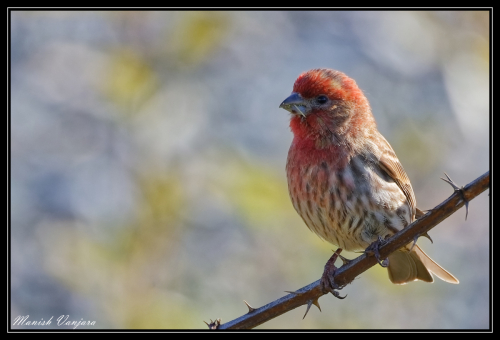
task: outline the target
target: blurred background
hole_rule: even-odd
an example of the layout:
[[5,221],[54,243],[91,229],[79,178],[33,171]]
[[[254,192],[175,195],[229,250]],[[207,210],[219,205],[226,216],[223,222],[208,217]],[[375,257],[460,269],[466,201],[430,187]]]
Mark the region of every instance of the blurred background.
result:
[[[204,322],[221,317],[223,323],[247,313],[243,298],[256,308],[319,279],[334,247],[310,232],[293,208],[287,192],[285,164],[292,137],[289,127],[289,113],[277,107],[291,92],[294,81],[302,71],[323,67],[340,70],[355,79],[370,101],[379,129],[395,150],[411,180],[420,209],[431,209],[452,194],[452,188],[440,179],[445,170],[455,182],[463,186],[489,170],[489,13],[485,11],[354,11],[192,12],[112,11],[12,11],[11,20],[11,316],[28,315],[31,322],[54,317],[51,328],[59,328],[54,320],[64,314],[74,321],[97,321],[91,328],[145,328],[206,329]],[[489,324],[489,203],[487,191],[471,202],[467,222],[464,207],[430,232],[435,244],[422,237],[419,243],[430,256],[461,280],[458,286],[438,280],[432,284],[417,282],[401,286],[390,284],[386,270],[376,265],[340,292],[349,296],[343,301],[328,295],[320,299],[322,312],[313,307],[304,321],[305,305],[258,327],[262,329],[277,328],[388,329],[487,328]]]

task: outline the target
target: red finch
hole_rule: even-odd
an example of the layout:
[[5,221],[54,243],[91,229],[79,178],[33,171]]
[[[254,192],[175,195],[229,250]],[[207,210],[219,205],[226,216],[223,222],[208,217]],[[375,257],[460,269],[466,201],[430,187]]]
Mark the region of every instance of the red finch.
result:
[[[292,113],[290,123],[294,138],[289,150],[286,168],[289,192],[294,207],[309,228],[323,239],[348,251],[364,250],[374,242],[392,235],[408,225],[422,212],[416,208],[416,201],[410,181],[391,146],[377,129],[368,101],[353,79],[341,72],[329,69],[315,69],[302,73],[296,80],[291,95],[282,102],[280,107]],[[432,274],[449,283],[458,283],[457,279],[426,255],[418,245],[410,244],[389,255],[388,272],[390,280],[397,285],[416,280],[433,282]]]

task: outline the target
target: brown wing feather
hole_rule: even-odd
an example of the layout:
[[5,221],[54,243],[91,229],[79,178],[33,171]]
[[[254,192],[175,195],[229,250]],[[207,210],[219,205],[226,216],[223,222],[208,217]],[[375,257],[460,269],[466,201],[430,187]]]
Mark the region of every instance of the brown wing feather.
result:
[[379,164],[382,170],[386,172],[390,176],[403,192],[407,199],[411,212],[411,218],[412,222],[415,218],[416,210],[416,201],[412,187],[409,179],[407,175],[395,153],[392,148],[386,140],[380,135],[382,141],[386,143],[387,147],[387,151],[382,154],[379,160]]

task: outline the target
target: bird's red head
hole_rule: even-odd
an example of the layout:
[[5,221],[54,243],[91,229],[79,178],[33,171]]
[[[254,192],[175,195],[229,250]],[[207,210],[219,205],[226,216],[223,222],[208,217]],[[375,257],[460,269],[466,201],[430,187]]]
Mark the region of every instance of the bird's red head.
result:
[[356,137],[375,127],[375,122],[368,101],[354,80],[339,71],[328,69],[314,69],[301,74],[294,83],[292,94],[279,105],[293,114],[290,125],[295,137],[299,139],[322,140],[318,145],[327,145],[331,142],[338,143],[345,138]]
[[358,87],[355,81],[347,76],[342,72],[330,69],[314,69],[301,74],[294,83],[293,92],[299,93],[304,99],[310,99],[321,95],[325,95],[333,100],[355,101],[366,100],[362,92]]

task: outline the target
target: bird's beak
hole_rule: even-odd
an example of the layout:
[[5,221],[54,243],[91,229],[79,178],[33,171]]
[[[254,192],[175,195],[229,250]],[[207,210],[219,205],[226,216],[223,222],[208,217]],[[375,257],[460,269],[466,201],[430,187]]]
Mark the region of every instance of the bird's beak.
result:
[[299,93],[293,92],[292,92],[290,96],[285,99],[280,105],[279,108],[282,108],[292,113],[293,114],[302,115],[304,118],[308,111],[305,104],[306,104],[305,100],[301,97]]

